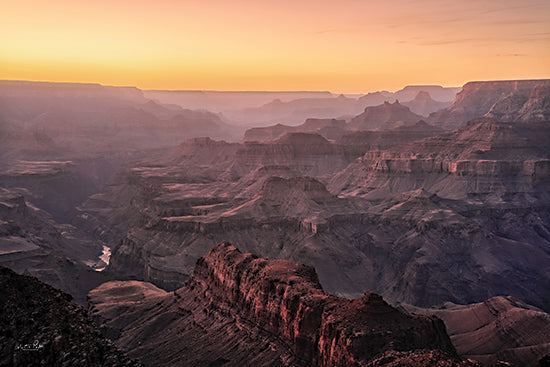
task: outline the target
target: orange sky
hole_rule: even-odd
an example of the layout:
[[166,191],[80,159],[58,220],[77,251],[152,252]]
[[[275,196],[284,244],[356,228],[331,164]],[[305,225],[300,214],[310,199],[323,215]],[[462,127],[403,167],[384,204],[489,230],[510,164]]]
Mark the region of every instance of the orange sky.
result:
[[382,89],[395,90],[409,84],[439,84],[447,86],[459,86],[471,80],[550,78],[550,1],[546,0],[401,0],[268,0],[66,0],[18,0],[4,2],[0,16],[0,79],[88,82],[96,82],[109,85],[131,85],[146,89],[283,90],[329,90],[335,92],[364,92]]

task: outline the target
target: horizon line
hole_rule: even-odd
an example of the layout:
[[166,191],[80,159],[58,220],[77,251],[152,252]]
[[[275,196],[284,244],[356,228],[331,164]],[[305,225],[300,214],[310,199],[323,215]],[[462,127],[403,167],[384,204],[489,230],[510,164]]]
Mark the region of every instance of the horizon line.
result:
[[[338,92],[333,92],[329,90],[239,90],[203,89],[145,89],[135,85],[117,85],[103,84],[99,82],[83,82],[62,81],[40,80],[8,79],[0,79],[0,83],[8,82],[25,83],[60,84],[98,86],[102,87],[123,88],[134,88],[144,92],[166,92],[170,93],[185,92],[201,92],[224,93],[320,93],[318,94],[327,93],[335,95],[358,94],[364,94],[380,92],[392,92],[387,89],[381,89],[374,91],[360,91]],[[407,87],[431,87],[454,88],[461,88],[468,83],[485,82],[503,82],[526,81],[541,81],[550,80],[550,77],[546,78],[529,79],[503,79],[481,80],[472,80],[459,85],[423,84],[407,84],[395,91],[401,90]]]

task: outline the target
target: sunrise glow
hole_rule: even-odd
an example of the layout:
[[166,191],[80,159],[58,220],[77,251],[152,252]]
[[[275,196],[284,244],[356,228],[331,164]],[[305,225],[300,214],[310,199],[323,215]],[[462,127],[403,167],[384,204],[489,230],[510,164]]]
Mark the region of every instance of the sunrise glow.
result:
[[0,48],[0,79],[88,82],[116,85],[131,85],[146,89],[262,90],[330,90],[336,92],[363,92],[381,89],[397,89],[408,84],[435,84],[457,87],[471,80],[550,78],[550,3],[546,0],[504,1],[450,1],[446,0],[394,1],[329,0],[269,1],[222,0],[200,1],[160,0],[156,1],[102,0],[51,1],[39,0],[21,0],[4,3],[0,15],[0,31],[3,36]]

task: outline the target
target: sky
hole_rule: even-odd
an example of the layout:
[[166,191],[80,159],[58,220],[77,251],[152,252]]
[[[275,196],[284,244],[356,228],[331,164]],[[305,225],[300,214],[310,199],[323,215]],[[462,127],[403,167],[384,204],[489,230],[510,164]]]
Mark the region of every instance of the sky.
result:
[[379,90],[396,90],[410,84],[437,84],[447,86],[459,86],[474,80],[531,79],[550,78],[550,0],[544,0],[296,0],[33,0],[4,1],[0,15],[0,79],[99,83],[107,85],[135,86],[144,89],[241,90],[327,90],[339,93],[361,93]]

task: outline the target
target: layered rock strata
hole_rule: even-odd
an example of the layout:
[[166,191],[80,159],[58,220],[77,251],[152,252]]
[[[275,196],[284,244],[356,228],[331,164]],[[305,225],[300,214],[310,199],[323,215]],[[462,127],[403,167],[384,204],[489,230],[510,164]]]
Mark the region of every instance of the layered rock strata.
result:
[[409,306],[404,308],[410,312],[435,315],[444,321],[452,341],[458,352],[462,355],[475,360],[485,365],[493,366],[503,362],[510,366],[536,366],[545,356],[550,355],[550,315],[534,307],[528,305],[512,297],[505,297],[499,296],[487,300],[481,303],[466,305],[459,305],[451,303],[445,303],[441,307],[433,309],[421,309]]
[[[428,351],[433,351],[432,362],[451,366],[474,365],[457,359],[442,322],[436,318],[403,314],[387,304],[377,294],[367,293],[360,299],[350,300],[330,296],[323,291],[313,268],[282,260],[265,260],[250,254],[243,254],[228,243],[223,243],[198,260],[194,273],[184,287],[172,293],[166,293],[142,283],[107,283],[92,291],[89,296],[92,311],[96,317],[103,320],[103,328],[112,335],[117,335],[117,342],[133,356],[141,359],[147,364],[162,366],[174,365],[174,350],[179,350],[187,365],[191,366],[222,362],[228,366],[246,365],[319,366],[363,366],[390,352],[400,352],[400,358],[408,358],[411,366],[421,365]],[[193,336],[193,332],[201,335],[200,344]],[[130,301],[121,295],[131,293]]]

